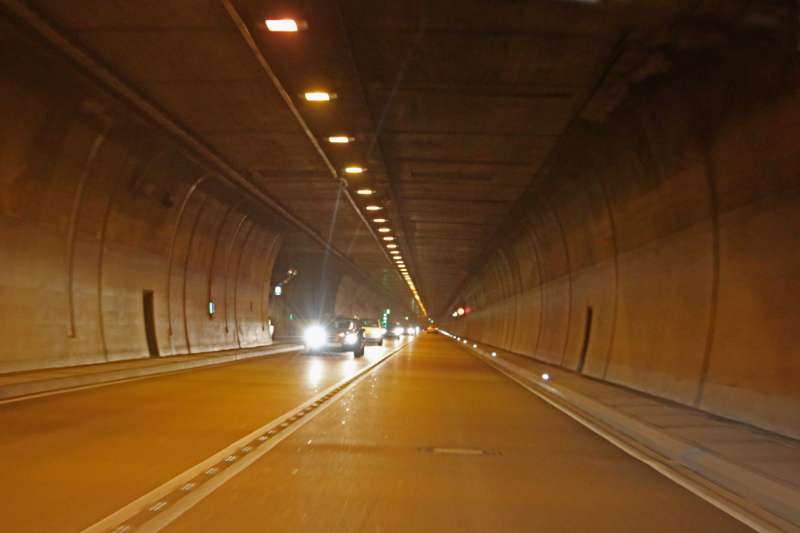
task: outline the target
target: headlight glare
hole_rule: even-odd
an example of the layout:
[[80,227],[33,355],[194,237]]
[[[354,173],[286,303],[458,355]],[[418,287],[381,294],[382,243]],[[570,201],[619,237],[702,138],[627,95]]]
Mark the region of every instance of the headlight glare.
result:
[[395,327],[393,330],[393,334],[398,336],[403,334],[404,330],[402,327]]
[[349,345],[353,345],[357,343],[358,341],[358,335],[355,333],[347,333],[344,338],[345,343]]
[[327,332],[324,327],[317,325],[311,326],[305,329],[304,334],[304,339],[306,346],[313,349],[321,347],[325,345],[327,337]]

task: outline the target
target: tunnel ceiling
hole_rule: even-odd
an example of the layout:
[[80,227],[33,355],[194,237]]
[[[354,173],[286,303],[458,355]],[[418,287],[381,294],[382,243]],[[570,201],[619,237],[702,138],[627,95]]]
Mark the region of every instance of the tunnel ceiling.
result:
[[[555,147],[576,119],[600,121],[624,98],[628,85],[664,71],[664,47],[708,46],[717,39],[716,29],[753,15],[744,1],[538,1],[420,1],[328,0],[287,2],[196,0],[123,1],[119,0],[32,0],[27,4],[78,46],[90,53],[311,228],[399,299],[408,301],[409,293],[382,246],[366,204],[378,203],[394,234],[429,312],[444,311],[456,290],[493,245],[517,201],[535,179]],[[295,34],[268,33],[263,19],[285,17],[308,21],[308,30]],[[299,94],[315,87],[335,92],[339,98],[325,104],[303,102]],[[368,168],[361,176],[346,176],[353,203],[339,193],[338,180],[349,163]],[[317,246],[311,239],[288,235],[289,252],[304,253]],[[342,146],[327,144],[325,137],[337,134],[353,136],[356,142]],[[760,23],[768,25],[773,3],[762,2]],[[377,190],[372,198],[351,194],[361,186]],[[294,115],[280,88],[297,108]]]

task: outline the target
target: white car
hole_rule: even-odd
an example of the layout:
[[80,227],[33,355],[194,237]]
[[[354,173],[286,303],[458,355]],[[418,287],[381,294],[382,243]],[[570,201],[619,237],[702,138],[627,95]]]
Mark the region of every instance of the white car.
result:
[[385,328],[381,327],[379,322],[377,319],[369,318],[361,319],[361,326],[363,330],[366,344],[372,344],[382,346],[387,332]]

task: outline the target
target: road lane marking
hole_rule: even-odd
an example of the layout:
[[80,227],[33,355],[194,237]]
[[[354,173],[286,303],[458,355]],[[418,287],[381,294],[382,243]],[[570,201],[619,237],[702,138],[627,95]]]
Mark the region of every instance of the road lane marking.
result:
[[775,516],[765,517],[735,494],[730,493],[725,488],[707,480],[684,465],[664,456],[609,426],[604,422],[573,406],[567,401],[561,398],[558,390],[547,380],[537,383],[524,377],[523,373],[515,374],[516,365],[495,358],[496,352],[489,353],[480,349],[472,349],[466,347],[469,353],[527,390],[621,450],[636,460],[640,461],[668,479],[737,520],[759,532],[770,533],[782,531],[791,531],[786,524],[774,525],[773,520],[783,520]]
[[[269,451],[306,424],[354,387],[366,379],[375,368],[408,346],[412,340],[384,354],[350,376],[331,386],[294,409],[268,423],[153,490],[130,503],[84,530],[84,533],[108,532],[123,526],[141,531],[153,532],[161,530],[232,478],[258,460]],[[154,507],[154,502],[163,502],[166,509],[156,514],[148,511]],[[249,445],[254,450],[239,459],[234,453]],[[301,418],[296,416],[299,412],[309,408],[313,410]],[[190,492],[181,489],[190,482],[195,484]]]

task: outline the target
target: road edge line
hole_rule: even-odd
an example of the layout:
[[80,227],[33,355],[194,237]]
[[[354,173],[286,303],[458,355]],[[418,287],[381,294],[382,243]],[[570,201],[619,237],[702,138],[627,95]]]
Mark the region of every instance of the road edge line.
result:
[[609,424],[574,405],[565,398],[549,391],[544,385],[539,385],[507,369],[501,362],[493,360],[486,354],[479,350],[450,339],[473,356],[513,381],[637,460],[652,468],[675,483],[754,530],[767,533],[780,532],[800,532],[796,525],[735,493],[675,460],[662,454],[618,430]]

